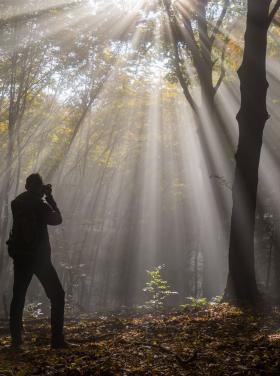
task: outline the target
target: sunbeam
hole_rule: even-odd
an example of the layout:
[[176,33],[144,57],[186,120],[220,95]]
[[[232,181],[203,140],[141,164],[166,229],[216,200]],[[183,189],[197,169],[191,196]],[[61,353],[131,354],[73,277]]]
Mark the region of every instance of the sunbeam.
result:
[[[64,344],[62,308],[73,318],[98,312],[131,312],[135,314],[133,330],[137,331],[138,314],[156,312],[156,320],[163,320],[160,309],[173,310],[197,309],[207,303],[207,320],[224,320],[223,311],[232,308],[216,305],[221,298],[230,303],[256,303],[264,294],[271,303],[280,301],[280,260],[278,249],[280,245],[279,161],[279,25],[278,2],[211,0],[90,0],[58,1],[13,0],[0,2],[0,148],[1,154],[0,179],[0,293],[4,302],[0,315],[9,319],[13,344],[20,345],[21,313],[15,292],[21,284],[15,285],[12,299],[13,271],[24,270],[17,263],[19,243],[16,236],[37,226],[17,230],[28,204],[24,200],[32,194],[43,208],[33,219],[45,218],[25,253],[30,256],[41,253],[35,240],[44,233],[48,251],[48,279],[35,268],[26,278],[26,290],[34,273],[42,282],[56,315],[56,330],[52,315],[52,330],[59,332],[59,340],[52,338],[52,347]],[[40,302],[40,315],[49,315],[49,307],[42,289],[33,281],[26,297],[27,308]],[[194,359],[177,356],[177,348],[159,346],[161,352],[184,368]],[[157,339],[150,344],[135,335],[135,344],[153,349],[160,345]],[[266,10],[266,21],[263,12],[251,13],[257,5]],[[277,341],[278,333],[266,337],[271,343]],[[22,288],[20,299],[23,308],[26,291]],[[138,373],[136,365],[134,374],[150,374],[148,368]],[[144,324],[146,336],[153,326]],[[219,372],[213,365],[213,374],[238,374]],[[56,284],[57,296],[48,282]],[[231,319],[241,312],[230,311]],[[115,375],[132,375],[116,371]],[[11,300],[11,314],[7,307]]]

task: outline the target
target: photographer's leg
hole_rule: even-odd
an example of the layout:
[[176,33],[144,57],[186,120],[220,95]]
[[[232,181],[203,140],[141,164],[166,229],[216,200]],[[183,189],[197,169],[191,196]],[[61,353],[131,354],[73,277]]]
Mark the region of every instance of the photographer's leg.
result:
[[64,324],[64,298],[65,294],[56,271],[53,266],[50,260],[37,268],[35,273],[38,278],[42,284],[44,288],[47,295],[51,302],[51,318],[52,338],[52,342],[54,348],[56,344],[59,346],[64,344],[63,326]]
[[12,341],[12,346],[16,347],[20,346],[22,342],[22,338],[21,334],[22,328],[22,319],[25,300],[26,292],[31,281],[33,272],[30,266],[26,263],[14,261],[14,275],[13,296],[10,307],[10,330]]

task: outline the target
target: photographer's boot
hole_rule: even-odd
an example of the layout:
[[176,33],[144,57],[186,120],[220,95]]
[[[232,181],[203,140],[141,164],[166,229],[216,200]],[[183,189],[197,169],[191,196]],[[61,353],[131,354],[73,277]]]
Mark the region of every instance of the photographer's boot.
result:
[[20,337],[12,337],[11,345],[10,348],[14,350],[20,350],[21,346],[23,343],[22,338]]
[[66,349],[71,347],[71,344],[66,341],[65,342],[64,335],[60,335],[62,336],[52,337],[51,344],[51,348],[56,349]]

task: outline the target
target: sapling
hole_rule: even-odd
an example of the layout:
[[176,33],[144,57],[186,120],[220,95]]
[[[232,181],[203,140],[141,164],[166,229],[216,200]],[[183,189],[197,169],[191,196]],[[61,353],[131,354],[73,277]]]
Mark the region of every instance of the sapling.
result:
[[145,308],[152,309],[157,311],[163,308],[165,300],[171,295],[177,294],[179,293],[175,291],[171,291],[171,288],[166,280],[164,280],[161,273],[165,266],[164,264],[158,266],[151,270],[147,270],[150,280],[146,283],[146,287],[142,290],[151,298],[145,302]]

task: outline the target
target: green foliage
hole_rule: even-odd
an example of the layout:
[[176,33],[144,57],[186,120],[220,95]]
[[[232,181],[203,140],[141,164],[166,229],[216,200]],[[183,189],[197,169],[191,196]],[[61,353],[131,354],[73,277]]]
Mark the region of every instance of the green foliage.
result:
[[210,302],[212,304],[221,304],[222,302],[223,296],[216,296],[212,298]]
[[192,307],[203,307],[209,304],[209,300],[208,302],[207,298],[201,297],[203,298],[198,298],[190,296],[186,298],[186,303],[180,306],[183,308]]
[[180,306],[183,308],[196,307],[194,308],[204,307],[210,304],[211,305],[220,304],[222,300],[222,296],[216,296],[210,299],[209,301],[208,299],[204,297],[198,298],[191,296],[186,298],[186,303]]
[[171,295],[179,293],[175,291],[171,291],[171,287],[169,286],[168,282],[163,279],[161,272],[165,267],[164,263],[163,265],[158,266],[151,270],[152,271],[147,270],[148,276],[149,274],[150,280],[146,283],[146,287],[142,289],[151,298],[145,302],[144,308],[156,310],[156,311],[164,307],[164,303],[167,297]]
[[40,303],[30,303],[25,306],[24,311],[24,318],[27,319],[32,319],[36,318],[36,319],[41,317],[45,315],[44,314],[42,308],[42,303],[38,302]]
[[79,295],[82,295],[82,290],[84,286],[87,275],[84,271],[85,264],[71,265],[67,263],[60,263],[64,271],[65,289],[65,315],[67,316],[74,317],[81,314],[84,310],[82,306],[79,303]]

